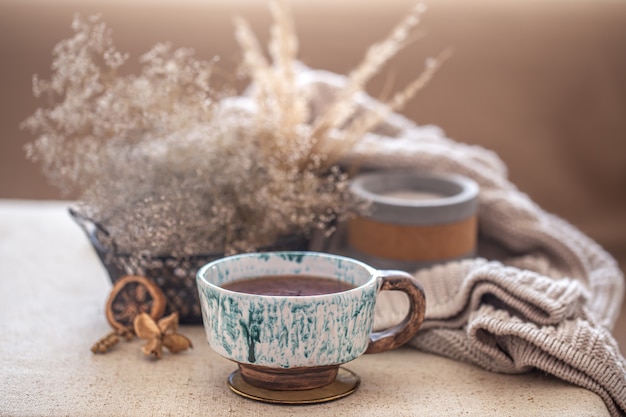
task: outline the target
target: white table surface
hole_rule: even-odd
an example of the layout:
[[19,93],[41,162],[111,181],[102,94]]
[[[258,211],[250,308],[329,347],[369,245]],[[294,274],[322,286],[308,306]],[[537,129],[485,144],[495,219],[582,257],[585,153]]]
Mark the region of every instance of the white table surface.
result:
[[231,392],[226,384],[226,378],[236,368],[233,363],[215,354],[206,344],[201,326],[183,326],[180,331],[193,341],[195,349],[175,355],[165,353],[162,360],[156,361],[144,357],[140,350],[141,341],[122,342],[107,355],[95,355],[90,352],[91,345],[110,330],[104,315],[104,304],[112,285],[86,238],[66,213],[68,203],[0,200],[0,415],[5,416],[174,416],[297,415],[367,416],[603,416],[609,413],[600,398],[592,392],[539,373],[520,375],[503,375],[488,372],[471,365],[406,348],[380,354],[363,356],[345,366],[361,376],[361,385],[355,393],[343,399],[323,404],[302,406],[278,406],[245,399]]

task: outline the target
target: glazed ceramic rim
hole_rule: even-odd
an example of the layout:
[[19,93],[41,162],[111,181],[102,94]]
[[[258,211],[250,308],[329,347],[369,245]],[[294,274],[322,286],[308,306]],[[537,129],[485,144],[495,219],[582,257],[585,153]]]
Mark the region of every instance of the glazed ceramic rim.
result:
[[[361,261],[350,257],[327,253],[311,251],[276,251],[272,252],[256,252],[233,255],[214,260],[200,267],[196,275],[197,281],[206,286],[214,290],[228,294],[244,297],[263,298],[302,300],[306,298],[322,299],[327,298],[332,298],[338,294],[346,294],[361,291],[366,287],[374,284],[381,275],[377,269]],[[280,256],[302,256],[308,258],[323,258],[331,260],[346,262],[353,264],[363,272],[369,274],[369,279],[357,285],[353,283],[355,287],[347,290],[334,293],[311,295],[273,295],[251,294],[243,292],[232,291],[210,281],[206,277],[208,270],[218,267],[217,265],[226,261],[235,261],[239,259],[254,258],[258,258],[263,256],[267,256],[279,258],[285,260]],[[315,271],[311,271],[308,275],[333,278],[337,278]],[[241,279],[255,278],[252,274],[251,276],[237,278],[231,282]],[[296,272],[291,272],[287,271],[283,274],[299,274]],[[266,276],[277,274],[265,273],[260,274]]]
[[[373,220],[387,223],[409,225],[430,225],[450,223],[462,220],[476,214],[479,189],[478,184],[470,178],[454,174],[424,174],[402,171],[388,172],[375,172],[359,175],[351,182],[351,191],[356,195],[372,203],[371,212],[367,217]],[[391,191],[411,189],[416,189],[443,194],[443,197],[421,200],[412,200],[386,196],[380,193]]]

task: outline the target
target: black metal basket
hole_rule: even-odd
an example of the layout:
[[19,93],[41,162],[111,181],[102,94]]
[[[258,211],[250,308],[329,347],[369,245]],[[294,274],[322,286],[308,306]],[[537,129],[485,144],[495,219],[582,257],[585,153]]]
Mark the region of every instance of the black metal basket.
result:
[[[224,253],[195,254],[190,256],[178,257],[163,255],[157,256],[123,253],[118,251],[113,238],[101,225],[70,207],[69,213],[86,234],[108,274],[113,284],[126,275],[139,275],[149,278],[159,287],[166,297],[167,305],[166,314],[177,311],[182,324],[198,324],[202,323],[201,309],[196,284],[196,274],[199,268],[209,262],[223,257]],[[310,242],[304,235],[296,235],[282,239],[270,247],[264,248],[260,251],[301,250],[307,250]]]

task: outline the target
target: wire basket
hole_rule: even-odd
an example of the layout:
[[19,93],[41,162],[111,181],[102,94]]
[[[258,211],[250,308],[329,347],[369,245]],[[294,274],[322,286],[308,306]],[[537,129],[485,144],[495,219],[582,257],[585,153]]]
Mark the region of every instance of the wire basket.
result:
[[[147,277],[159,287],[165,296],[167,301],[166,314],[176,311],[182,324],[202,324],[202,317],[196,282],[196,274],[199,268],[209,262],[223,257],[224,253],[215,253],[197,254],[181,257],[165,255],[154,256],[141,254],[118,252],[114,239],[102,225],[82,214],[73,208],[69,208],[70,215],[84,231],[106,270],[113,284],[123,277],[129,275],[138,275]],[[262,251],[307,250],[309,246],[309,239],[303,235],[294,235],[278,240],[274,245],[260,249]]]

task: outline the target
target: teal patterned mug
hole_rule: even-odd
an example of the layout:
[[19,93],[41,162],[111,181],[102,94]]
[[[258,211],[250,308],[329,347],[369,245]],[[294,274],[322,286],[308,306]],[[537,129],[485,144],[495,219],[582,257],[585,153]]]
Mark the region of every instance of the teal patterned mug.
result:
[[[425,299],[422,287],[410,274],[400,271],[380,271],[354,259],[329,254],[312,252],[269,252],[230,256],[209,263],[200,268],[197,275],[197,281],[205,331],[210,347],[223,356],[238,363],[241,375],[248,384],[275,390],[295,390],[317,388],[333,382],[340,365],[350,361],[365,353],[375,353],[395,348],[405,343],[414,336],[423,321],[425,310]],[[410,308],[405,319],[390,329],[372,332],[376,296],[383,290],[403,291],[408,295]]]

